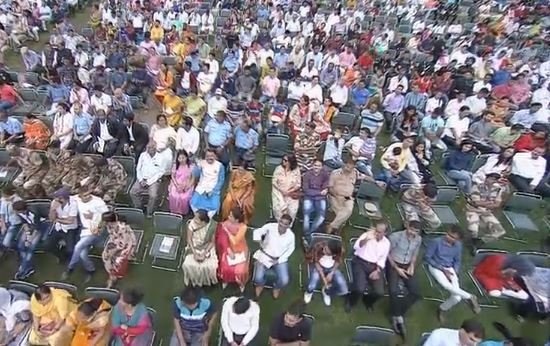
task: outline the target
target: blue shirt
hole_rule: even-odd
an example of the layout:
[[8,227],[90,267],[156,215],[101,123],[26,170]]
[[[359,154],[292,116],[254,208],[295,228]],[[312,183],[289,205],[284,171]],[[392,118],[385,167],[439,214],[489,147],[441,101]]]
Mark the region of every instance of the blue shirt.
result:
[[353,88],[351,91],[351,100],[353,104],[357,106],[361,106],[366,105],[370,96],[370,92],[365,88],[361,89],[357,88]]
[[494,87],[499,85],[506,84],[511,78],[511,73],[505,70],[499,70],[494,73],[494,74],[491,81],[491,85]]
[[111,84],[116,88],[120,88],[127,80],[127,76],[126,72],[116,71],[117,72],[113,72],[110,77],[110,84]]
[[279,68],[281,68],[285,67],[288,61],[289,56],[287,53],[283,53],[279,52],[280,53],[276,53],[274,57],[274,65]]
[[228,55],[224,60],[222,66],[222,67],[226,68],[229,72],[233,72],[236,71],[239,66],[239,62],[237,58],[233,55],[234,56],[230,56]]
[[63,85],[50,85],[48,88],[48,96],[50,100],[54,103],[57,103],[70,100],[69,99],[69,97],[70,91],[68,87]]
[[191,65],[190,67],[191,71],[196,73],[200,72],[200,60],[198,55],[195,55],[195,57],[191,56],[188,57],[185,61],[190,63]]
[[180,325],[184,332],[189,333],[189,332],[202,333],[207,332],[209,319],[215,311],[213,304],[208,298],[200,298],[196,307],[192,310],[190,309],[182,302],[180,297],[174,297],[173,313],[173,317],[179,320]]
[[208,134],[208,143],[213,146],[220,146],[224,145],[227,140],[232,137],[232,131],[230,123],[227,121],[222,122],[224,123],[220,123],[215,119],[211,119],[208,123],[204,131]]
[[237,148],[246,149],[248,150],[258,146],[259,144],[259,138],[258,134],[254,129],[250,129],[246,132],[239,126],[234,129],[235,145]]
[[23,127],[19,120],[16,120],[18,119],[12,117],[8,117],[5,121],[0,121],[0,133],[9,135],[9,136],[18,134],[23,133]]
[[73,128],[77,136],[78,135],[79,136],[87,134],[90,132],[93,121],[93,119],[90,114],[86,113],[82,113],[79,115],[75,115],[74,118],[74,123]]
[[432,240],[428,244],[424,258],[426,263],[435,268],[440,270],[444,268],[454,268],[455,272],[458,274],[460,270],[462,247],[462,242],[457,241],[451,246],[446,240],[446,235]]

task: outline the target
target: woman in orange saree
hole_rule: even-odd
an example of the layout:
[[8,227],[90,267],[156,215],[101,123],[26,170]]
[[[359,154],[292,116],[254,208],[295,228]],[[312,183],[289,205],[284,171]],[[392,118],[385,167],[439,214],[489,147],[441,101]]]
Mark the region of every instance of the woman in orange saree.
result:
[[25,135],[25,143],[26,147],[30,149],[41,150],[45,150],[49,142],[51,134],[50,131],[41,119],[37,119],[36,115],[28,113],[25,117],[23,124],[24,131]]
[[254,209],[255,187],[256,187],[254,173],[247,170],[246,163],[243,164],[232,171],[228,191],[222,205],[222,220],[227,219],[233,208],[237,207],[241,209],[244,215],[244,222],[248,224],[252,216]]
[[75,332],[71,342],[71,346],[87,346],[91,345],[98,346],[108,346],[110,338],[110,317],[112,306],[105,300],[92,298],[86,300],[79,305],[77,309],[70,314],[68,320],[68,326],[74,328]]
[[168,92],[168,90],[172,88],[174,81],[174,74],[168,68],[166,64],[162,64],[160,67],[160,71],[158,75],[157,85],[154,94],[158,101],[162,104],[163,101]]
[[229,283],[234,283],[238,284],[241,292],[244,292],[245,286],[249,278],[249,262],[250,258],[246,238],[247,225],[244,222],[244,216],[242,212],[239,208],[233,208],[229,214],[227,220],[219,224],[216,230],[215,239],[215,246],[219,261],[218,270],[218,278],[222,284],[222,288],[225,289]]

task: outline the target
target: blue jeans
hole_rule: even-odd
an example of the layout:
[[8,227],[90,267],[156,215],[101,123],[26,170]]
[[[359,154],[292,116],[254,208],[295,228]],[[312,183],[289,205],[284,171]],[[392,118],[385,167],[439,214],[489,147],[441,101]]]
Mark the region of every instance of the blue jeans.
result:
[[361,173],[370,176],[372,176],[372,170],[370,161],[364,160],[358,160],[356,163],[356,169]]
[[341,159],[329,159],[325,161],[324,160],[324,165],[330,168],[331,169],[337,169],[342,167],[343,163]]
[[[204,336],[204,332],[193,332],[183,331],[185,342],[187,346],[202,346],[202,340]],[[169,346],[181,346],[175,332],[174,332],[171,337],[170,341]]]
[[20,260],[20,265],[17,273],[23,274],[34,268],[32,261],[35,249],[38,245],[43,239],[47,233],[49,228],[49,224],[45,223],[41,223],[36,225],[36,230],[32,234],[28,240],[25,233],[21,235],[17,243],[17,248]]
[[[340,270],[336,269],[334,272],[330,287],[324,292],[331,296],[342,296],[346,295],[349,291],[347,282],[344,276]],[[319,273],[314,265],[309,265],[309,269],[310,273],[309,280],[306,290],[306,292],[311,293],[318,288],[321,281],[321,277]],[[331,272],[333,268],[323,268],[323,272],[325,276]]]
[[472,172],[471,172],[464,170],[449,170],[445,172],[447,176],[452,179],[455,180],[459,188],[465,193],[470,193],[472,188]]
[[101,235],[88,235],[80,238],[80,239],[75,246],[73,253],[68,266],[69,271],[75,270],[76,265],[80,262],[82,262],[82,265],[87,272],[95,272],[95,267],[92,260],[89,257],[89,251],[91,247],[99,242],[99,239],[102,239]]
[[15,106],[15,104],[10,102],[4,101],[0,101],[0,110],[7,110]]
[[272,270],[276,273],[277,279],[274,288],[279,289],[286,287],[288,284],[290,279],[289,274],[289,269],[288,262],[280,263],[276,264],[268,269],[264,265],[257,261],[255,263],[255,270],[254,281],[255,285],[260,286],[265,286],[266,282],[266,275],[268,270]]
[[[306,197],[303,202],[303,233],[304,237],[309,240],[311,237],[311,233],[313,233],[324,223],[327,205],[325,198],[318,200],[312,200]],[[310,224],[310,220],[312,212],[315,212],[315,218],[312,225]]]
[[9,225],[3,238],[1,245],[6,248],[11,248],[15,245],[14,242],[20,230],[22,225],[20,224],[16,224],[18,225]]
[[386,183],[388,187],[394,191],[400,191],[401,185],[406,184],[415,184],[420,183],[419,177],[413,172],[407,169],[405,169],[398,174],[397,176],[393,176],[389,170],[384,168],[381,172],[376,178],[376,180],[382,181]]
[[259,99],[259,103],[260,102],[264,104],[270,103],[274,101],[274,98],[270,96],[265,95],[261,95]]

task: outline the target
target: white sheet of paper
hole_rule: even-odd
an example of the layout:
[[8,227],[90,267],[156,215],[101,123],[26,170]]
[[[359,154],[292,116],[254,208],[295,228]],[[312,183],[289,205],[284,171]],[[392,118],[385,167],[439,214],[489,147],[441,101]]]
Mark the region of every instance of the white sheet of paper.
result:
[[239,252],[241,253],[236,253],[234,254],[234,258],[232,258],[228,256],[227,257],[228,264],[231,266],[246,262],[246,256],[245,252]]
[[172,246],[174,242],[174,238],[170,237],[164,237],[162,241],[160,246],[159,251],[163,253],[169,253]]

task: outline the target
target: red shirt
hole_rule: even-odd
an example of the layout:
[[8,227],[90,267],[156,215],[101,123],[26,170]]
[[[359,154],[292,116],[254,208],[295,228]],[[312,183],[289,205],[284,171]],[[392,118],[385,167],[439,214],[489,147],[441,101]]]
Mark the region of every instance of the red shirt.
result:
[[374,59],[372,57],[369,53],[364,53],[358,58],[357,62],[359,66],[363,69],[368,70],[372,67],[374,63]]
[[513,278],[504,277],[501,272],[502,267],[506,259],[506,255],[496,254],[498,255],[489,255],[482,260],[474,269],[473,274],[480,283],[487,291],[496,290],[502,290],[503,288],[518,289],[519,287]]
[[544,147],[545,143],[545,139],[543,138],[535,138],[532,133],[528,133],[521,135],[514,144],[514,147],[516,151],[520,152],[531,151],[538,147]]
[[14,88],[9,85],[5,84],[1,86],[0,87],[0,100],[4,102],[8,102],[14,104],[18,103],[17,102],[17,95]]

